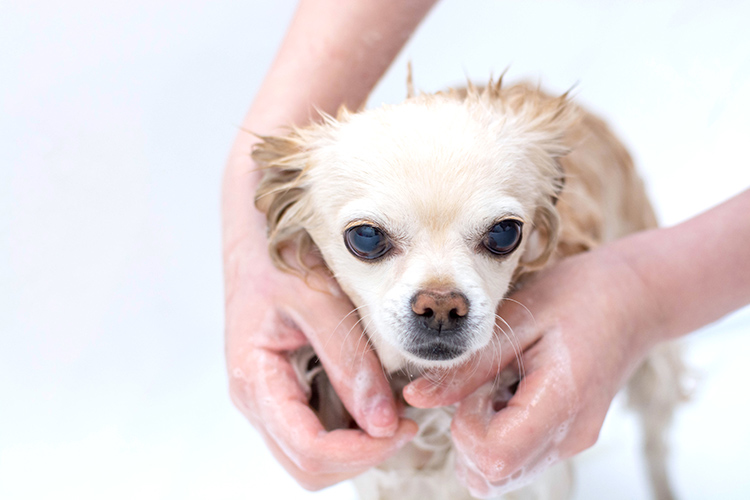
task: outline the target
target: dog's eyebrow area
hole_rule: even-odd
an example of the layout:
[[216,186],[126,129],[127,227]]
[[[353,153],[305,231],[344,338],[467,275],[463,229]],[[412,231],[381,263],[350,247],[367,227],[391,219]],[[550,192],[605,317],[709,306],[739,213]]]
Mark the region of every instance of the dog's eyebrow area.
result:
[[470,239],[475,239],[483,237],[495,224],[505,220],[517,220],[524,226],[529,218],[521,204],[512,199],[506,199],[501,202],[484,206],[477,210],[473,211],[472,219],[469,225],[467,225],[468,231],[465,236]]
[[365,223],[376,226],[390,233],[395,229],[392,222],[385,217],[383,213],[372,206],[371,202],[362,199],[350,201],[339,210],[339,219],[337,225],[343,231],[357,225]]

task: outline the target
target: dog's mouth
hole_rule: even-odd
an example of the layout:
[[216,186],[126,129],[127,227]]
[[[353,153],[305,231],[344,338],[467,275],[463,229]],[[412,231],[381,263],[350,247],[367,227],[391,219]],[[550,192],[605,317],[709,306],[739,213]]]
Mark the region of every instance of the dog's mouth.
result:
[[409,353],[423,360],[430,361],[446,361],[453,360],[462,356],[466,352],[466,348],[458,346],[450,342],[445,342],[438,340],[419,343],[406,347]]
[[408,334],[402,341],[400,349],[417,364],[424,364],[424,366],[443,366],[452,365],[477,348],[477,340],[480,336],[480,323],[477,316],[471,315],[466,315],[459,320],[437,321],[431,323],[422,316],[418,315],[411,315],[405,328]]
[[412,356],[421,360],[431,362],[437,362],[454,361],[464,356],[471,348],[473,344],[472,340],[476,335],[476,320],[468,316],[464,317],[459,321],[454,320],[450,321],[430,323],[420,316],[412,315],[407,331],[409,332],[408,339],[402,347]]

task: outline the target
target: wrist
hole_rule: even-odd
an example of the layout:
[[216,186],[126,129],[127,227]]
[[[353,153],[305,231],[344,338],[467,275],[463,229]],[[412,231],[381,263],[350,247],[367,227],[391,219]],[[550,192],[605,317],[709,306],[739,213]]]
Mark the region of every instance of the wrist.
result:
[[623,309],[625,328],[631,330],[636,342],[636,348],[644,354],[658,344],[671,339],[676,336],[670,327],[669,318],[670,296],[664,293],[658,282],[669,278],[663,274],[662,256],[653,248],[658,246],[658,240],[664,237],[662,228],[635,234],[613,243],[606,249],[621,263],[618,278],[628,285],[626,291],[628,306]]
[[613,299],[611,306],[613,313],[612,319],[616,326],[613,330],[626,345],[620,346],[629,354],[635,365],[656,345],[669,339],[664,323],[664,308],[659,294],[652,284],[651,277],[638,256],[642,243],[641,238],[648,238],[650,233],[642,233],[613,243],[596,250],[603,268],[602,272],[609,274],[607,282],[612,289],[608,292]]
[[256,189],[263,174],[250,157],[252,146],[255,141],[239,136],[232,149],[223,173],[221,192],[221,211],[224,253],[230,253],[244,241],[266,241],[266,222],[265,215],[257,209],[254,202]]

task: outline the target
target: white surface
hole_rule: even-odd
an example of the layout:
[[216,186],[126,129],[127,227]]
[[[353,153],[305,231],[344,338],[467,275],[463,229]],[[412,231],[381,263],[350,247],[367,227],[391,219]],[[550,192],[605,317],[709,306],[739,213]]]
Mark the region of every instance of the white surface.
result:
[[[352,498],[348,484],[313,494],[303,491],[276,465],[257,435],[228,401],[223,361],[218,196],[222,164],[243,115],[268,66],[294,8],[292,1],[82,2],[7,2],[0,17],[0,338],[0,499],[245,499]],[[403,98],[406,60],[412,60],[418,89],[435,90],[471,77],[480,81],[510,66],[509,77],[539,80],[556,92],[575,85],[578,98],[608,118],[625,139],[643,169],[663,222],[676,223],[748,187],[750,179],[746,142],[750,134],[750,5],[742,2],[509,2],[445,0],[430,16],[374,94],[371,103],[395,102]],[[746,310],[688,339],[690,358],[703,374],[694,402],[681,413],[674,431],[676,454],[672,467],[683,499],[745,499],[750,493],[746,450],[750,445],[746,354],[750,349],[750,314]],[[635,422],[615,405],[598,446],[581,457],[578,499],[643,499],[645,484],[637,463]]]

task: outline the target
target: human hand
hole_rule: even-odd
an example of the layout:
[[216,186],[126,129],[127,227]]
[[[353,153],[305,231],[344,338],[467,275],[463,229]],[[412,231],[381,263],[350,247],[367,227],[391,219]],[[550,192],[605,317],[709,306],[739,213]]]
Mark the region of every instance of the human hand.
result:
[[[224,251],[226,310],[226,352],[232,400],[258,430],[277,459],[302,486],[309,489],[319,489],[357,475],[391,456],[416,434],[416,423],[399,418],[391,390],[376,356],[362,336],[352,305],[332,279],[317,277],[312,290],[301,278],[275,269],[268,254],[264,220],[253,204],[254,187],[257,182],[257,174],[249,156],[252,140],[249,136],[238,139],[225,174],[223,195]],[[361,429],[326,432],[309,404],[287,354],[307,345],[312,345],[337,393]]]
[[[432,383],[425,377],[404,388],[406,401],[417,407],[433,407],[460,402],[452,424],[452,435],[457,451],[457,475],[476,497],[499,495],[522,486],[555,463],[583,451],[595,443],[612,399],[655,341],[648,320],[658,316],[640,279],[615,249],[602,249],[566,259],[538,274],[499,308],[498,341],[502,347],[500,357],[490,349],[476,360],[441,378],[442,382]],[[509,338],[520,348],[524,377],[516,392],[506,405],[496,400],[491,382],[501,370],[518,362]]]

